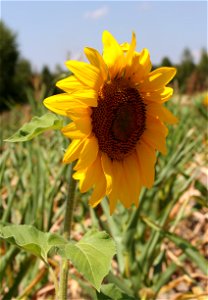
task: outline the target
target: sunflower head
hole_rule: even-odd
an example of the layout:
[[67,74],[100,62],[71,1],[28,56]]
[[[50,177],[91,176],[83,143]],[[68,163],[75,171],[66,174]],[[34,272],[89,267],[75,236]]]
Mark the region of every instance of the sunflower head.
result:
[[149,188],[153,185],[157,150],[166,154],[166,138],[168,131],[164,123],[174,124],[178,119],[162,105],[172,97],[173,89],[166,86],[176,74],[176,69],[164,67],[151,71],[152,67],[148,50],[144,49],[140,52],[136,52],[136,38],[133,32],[131,43],[119,44],[109,32],[103,31],[103,55],[92,48],[85,48],[84,50],[89,63],[74,61],[66,62],[67,67],[72,71],[73,75],[58,82],[57,86],[62,89],[65,93],[50,97],[44,100],[45,106],[54,112],[71,118],[71,122],[62,129],[63,134],[72,140],[64,155],[63,162],[70,163],[76,159],[74,178],[79,181],[80,192],[85,192],[93,186],[94,189],[90,199],[90,203],[94,208],[106,194],[110,202],[110,211],[113,211],[119,199],[128,208],[133,204],[138,205],[139,194],[142,186]]

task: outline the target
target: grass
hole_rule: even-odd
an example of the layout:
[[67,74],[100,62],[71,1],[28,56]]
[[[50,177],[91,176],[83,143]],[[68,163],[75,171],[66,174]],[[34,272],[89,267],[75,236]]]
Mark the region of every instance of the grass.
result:
[[[154,186],[151,190],[143,190],[138,209],[125,210],[122,205],[118,205],[116,213],[110,217],[106,198],[98,208],[94,210],[88,207],[88,193],[81,195],[77,189],[76,195],[77,199],[72,236],[77,240],[91,227],[96,227],[108,231],[117,243],[117,255],[112,264],[112,270],[106,278],[100,294],[91,289],[86,281],[71,267],[70,290],[72,299],[105,299],[107,294],[109,299],[114,299],[115,295],[110,298],[109,283],[116,289],[136,299],[172,299],[177,296],[177,299],[190,299],[199,295],[203,296],[206,287],[204,258],[206,254],[206,243],[205,234],[206,226],[207,202],[206,159],[207,134],[206,130],[207,112],[202,103],[203,95],[188,97],[176,96],[169,106],[180,121],[178,125],[170,128],[167,142],[168,150],[167,156],[159,155],[156,170],[156,180]],[[59,131],[47,133],[29,142],[9,144],[1,142],[1,164],[0,168],[1,190],[1,198],[0,213],[2,223],[31,224],[44,231],[59,232],[63,219],[63,213],[68,186],[69,168],[61,163],[62,157],[68,142]],[[31,299],[53,299],[54,291],[48,271],[36,258],[23,252],[2,241],[0,249],[1,255],[0,276],[2,280],[1,291],[2,299],[23,299],[27,296]],[[34,101],[30,94],[31,106],[17,107],[8,112],[1,115],[2,124],[1,135],[2,140],[8,137],[33,115],[41,115],[44,111],[42,104]],[[58,262],[52,255],[49,262],[57,274],[59,267]],[[187,294],[187,298],[182,297]]]

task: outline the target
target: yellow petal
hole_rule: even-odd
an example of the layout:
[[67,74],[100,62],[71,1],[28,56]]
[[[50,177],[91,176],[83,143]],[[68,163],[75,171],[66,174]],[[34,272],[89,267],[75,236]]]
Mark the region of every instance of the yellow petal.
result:
[[86,137],[86,134],[82,132],[79,130],[77,130],[76,124],[73,122],[70,123],[62,128],[61,130],[63,134],[67,137],[71,139],[81,139]]
[[123,162],[114,160],[113,163],[113,183],[112,190],[109,196],[110,202],[110,211],[113,211],[113,209],[118,199],[119,199],[126,207],[125,202],[127,202],[129,201],[125,199],[129,197],[129,196],[127,188],[126,181],[124,174]]
[[154,182],[155,170],[156,154],[155,149],[143,142],[139,142],[136,147],[137,154],[139,162],[141,173],[142,184],[148,188],[151,188]]
[[130,46],[131,45],[127,42],[123,42],[125,43],[120,44],[120,46],[123,52],[125,53],[129,50]]
[[148,75],[140,85],[141,86],[139,86],[142,92],[149,91],[153,91],[158,90],[162,88],[168,83],[170,82],[175,75],[176,73],[176,69],[172,67],[162,67],[155,70],[148,74]]
[[84,88],[89,88],[89,87],[80,82],[75,76],[72,75],[64,79],[58,81],[56,84],[57,87],[65,91],[66,92],[70,93],[75,90],[86,89]]
[[77,90],[72,92],[70,95],[72,97],[82,103],[87,106],[96,107],[97,105],[97,101],[98,95],[96,91],[92,89],[80,89],[82,90]]
[[111,159],[106,155],[108,154],[102,153],[101,157],[101,161],[104,173],[106,180],[107,185],[106,189],[106,193],[109,194],[111,192],[112,188],[112,164]]
[[123,166],[121,161],[113,160],[112,166],[113,172],[113,181],[112,190],[109,196],[110,200],[114,201],[115,203],[118,199],[121,200],[120,195],[121,191],[121,187],[122,177],[121,179],[123,172]]
[[84,140],[83,140],[76,139],[72,141],[66,151],[63,158],[63,162],[66,163],[70,163],[78,158],[82,149],[84,144]]
[[[120,198],[119,195],[120,195],[121,185],[121,162],[114,160],[113,159],[112,166],[112,189],[109,195],[110,210],[110,214],[112,214],[115,209],[117,202]],[[123,172],[123,169],[122,170]]]
[[74,110],[86,107],[81,102],[75,99],[69,94],[59,94],[46,98],[43,103],[46,107],[50,110],[61,115],[67,116],[67,112],[68,110],[73,108]]
[[155,149],[159,150],[161,153],[166,154],[167,151],[166,146],[166,137],[168,133],[168,129],[167,128],[159,119],[152,117],[148,116],[147,119],[146,125],[146,129],[143,134],[142,136],[142,140],[143,140],[149,145]]
[[86,192],[99,180],[100,176],[103,176],[103,173],[101,163],[101,159],[100,155],[97,155],[97,157],[95,161],[89,167],[85,169],[79,170],[75,173],[73,174],[73,178],[77,180],[80,180],[80,190],[82,193]]
[[104,30],[102,39],[103,43],[103,56],[104,60],[108,67],[110,71],[111,78],[113,78],[120,73],[124,65],[124,55],[122,50],[120,46],[113,36],[107,31],[105,31]]
[[162,103],[166,102],[172,97],[173,93],[173,89],[170,87],[165,87],[161,89],[160,90],[151,92],[143,93],[142,94],[143,97],[145,102],[153,102]]
[[77,129],[81,131],[81,132],[87,134],[85,135],[89,135],[90,134],[92,130],[91,117],[90,118],[91,113],[91,109],[89,108],[78,108],[75,110],[68,110],[67,112],[67,116],[71,118],[74,122],[76,125]]
[[145,75],[149,73],[152,67],[152,65],[150,59],[150,55],[148,49],[144,48],[141,52],[140,56],[139,57],[139,62],[141,66],[143,66],[144,77]]
[[92,131],[92,127],[91,120],[89,117],[72,117],[72,119],[75,123],[77,128],[83,133],[88,136],[89,135],[90,135]]
[[126,207],[130,207],[133,203],[137,206],[138,206],[139,196],[141,189],[141,181],[139,167],[138,160],[135,152],[133,153],[124,159],[123,164],[124,168],[124,172],[126,179],[126,183],[128,186],[128,196],[129,202],[126,203]]
[[115,211],[118,199],[118,195],[116,196],[113,191],[113,189],[109,195],[108,194],[109,202],[110,210],[110,214],[111,216],[114,211]]
[[150,71],[152,66],[151,64],[149,52],[147,49],[143,49],[140,53],[135,52],[132,60],[132,64],[128,67],[127,65],[126,73],[125,77],[130,77],[131,81],[137,84],[145,77],[147,76]]
[[106,194],[106,181],[103,172],[96,184],[93,192],[90,198],[89,203],[92,207],[93,207],[97,206]]
[[161,110],[163,111],[160,114],[160,119],[165,122],[169,124],[174,124],[178,123],[178,118],[173,115],[166,107],[162,106]]
[[88,117],[86,116],[90,117],[92,110],[91,112],[91,108],[84,106],[80,107],[79,107],[75,109],[72,107],[67,110],[67,115],[73,118],[74,117]]
[[122,163],[123,169],[123,173],[121,177],[121,183],[122,185],[120,193],[120,198],[122,203],[126,208],[130,208],[133,202],[132,201],[132,193],[130,192],[130,188],[129,183],[127,179],[127,175],[124,167],[124,163]]
[[70,60],[72,61],[67,61],[66,64],[69,69],[76,77],[79,81],[91,88],[96,90],[100,90],[99,89],[102,83],[102,79],[100,75],[100,70],[94,66],[90,64],[85,63],[85,62],[74,61]]
[[117,202],[117,198],[113,197],[112,194],[112,193],[108,196],[109,200],[110,211],[110,215],[112,215],[116,208]]
[[147,113],[153,116],[158,116],[162,122],[165,122],[169,124],[176,124],[178,121],[178,119],[166,108],[160,104],[156,103],[150,103],[152,104],[148,104],[148,106]]
[[103,59],[103,58],[98,51],[92,48],[86,47],[84,50],[85,53],[90,63],[99,69],[101,72],[102,77],[104,81],[106,80],[108,76],[108,72],[107,67]]
[[75,170],[82,169],[83,169],[89,166],[94,162],[97,157],[98,151],[98,143],[96,138],[94,137],[96,136],[92,136],[92,137],[85,139],[85,142],[82,150],[79,156],[79,159],[75,167],[74,168]]
[[136,36],[134,32],[132,34],[132,40],[130,46],[129,44],[129,48],[126,54],[125,61],[126,59],[126,64],[130,64],[129,65],[133,62],[132,61],[134,54],[136,46]]

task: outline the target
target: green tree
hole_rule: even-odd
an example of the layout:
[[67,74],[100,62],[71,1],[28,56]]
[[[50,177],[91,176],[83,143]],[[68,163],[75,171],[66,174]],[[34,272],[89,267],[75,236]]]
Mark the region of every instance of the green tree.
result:
[[22,58],[17,61],[14,78],[14,95],[15,99],[19,102],[25,102],[27,101],[26,92],[27,87],[32,87],[31,82],[32,70],[30,62],[27,60]]
[[3,21],[0,21],[0,71],[0,109],[8,107],[15,102],[27,102],[26,89],[30,86],[31,88],[31,81],[32,71],[30,62],[28,60],[21,58],[19,53],[16,34],[15,34],[7,27]]
[[203,75],[207,76],[208,72],[208,54],[206,50],[204,49],[202,49],[201,52],[201,56],[199,62],[198,67],[199,73],[200,71]]
[[16,35],[5,25],[3,21],[0,21],[0,71],[1,69],[0,76],[0,106],[1,108],[5,106],[6,106],[7,101],[14,96],[14,79],[16,68],[17,62],[19,55],[16,39]]
[[42,81],[48,88],[51,86],[53,79],[54,81],[54,77],[53,75],[50,71],[50,69],[46,66],[44,66],[41,73]]
[[197,69],[199,76],[200,84],[200,88],[201,90],[205,90],[208,89],[208,54],[206,50],[204,49],[202,49],[201,52],[201,56],[198,64]]
[[161,62],[161,66],[168,67],[174,66],[173,65],[169,58],[168,57],[164,57]]
[[177,77],[180,89],[181,89],[181,92],[186,92],[187,86],[187,82],[192,73],[195,69],[196,67],[194,63],[193,57],[191,51],[187,48],[183,51],[181,63],[177,68],[178,69],[177,76]]

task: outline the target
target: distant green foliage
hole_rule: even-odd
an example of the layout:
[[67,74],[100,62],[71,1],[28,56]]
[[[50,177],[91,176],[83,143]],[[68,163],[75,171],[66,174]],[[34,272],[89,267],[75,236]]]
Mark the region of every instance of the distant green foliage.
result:
[[161,62],[161,66],[163,66],[170,67],[174,65],[172,63],[168,57],[164,57]]
[[[191,52],[187,47],[183,52],[182,55],[181,61],[177,66],[176,64],[177,71],[176,78],[175,76],[174,82],[178,84],[174,85],[178,87],[178,92],[192,94],[196,92],[200,92],[204,91],[208,89],[208,54],[206,50],[202,48],[200,58],[198,64],[195,64],[193,56]],[[161,66],[164,66],[169,67],[174,65],[170,60],[168,57],[164,57],[161,62]]]
[[199,75],[199,79],[201,86],[201,90],[207,90],[208,88],[208,54],[205,49],[202,49],[201,54],[200,60],[199,63],[197,67],[197,71]]
[[11,31],[4,23],[3,21],[0,21],[0,70],[1,68],[0,77],[0,109],[10,106],[13,101],[18,102],[25,102],[25,88],[30,85],[30,81],[32,73],[31,67],[29,61],[20,58],[20,54],[18,48],[16,34]]
[[14,79],[15,96],[15,100],[16,98],[18,102],[25,102],[27,101],[26,96],[26,88],[32,86],[31,82],[32,70],[31,65],[29,61],[25,59],[20,59],[17,61]]
[[178,67],[178,75],[177,77],[179,85],[182,91],[182,92],[186,92],[186,87],[187,81],[190,75],[191,75],[195,68],[195,65],[193,61],[193,57],[189,49],[185,49],[182,56],[182,61],[180,65]]
[[17,51],[16,35],[7,28],[5,24],[1,21],[0,22],[0,58],[1,56],[0,63],[0,70],[1,68],[0,77],[0,106],[3,106],[8,98],[13,96],[14,90],[14,80],[15,70],[19,54],[18,49]]
[[54,84],[54,76],[51,72],[49,68],[46,66],[44,66],[41,73],[42,82],[46,85],[46,90],[47,88],[46,93],[48,93],[49,92],[51,88],[53,88],[55,87],[51,85]]

